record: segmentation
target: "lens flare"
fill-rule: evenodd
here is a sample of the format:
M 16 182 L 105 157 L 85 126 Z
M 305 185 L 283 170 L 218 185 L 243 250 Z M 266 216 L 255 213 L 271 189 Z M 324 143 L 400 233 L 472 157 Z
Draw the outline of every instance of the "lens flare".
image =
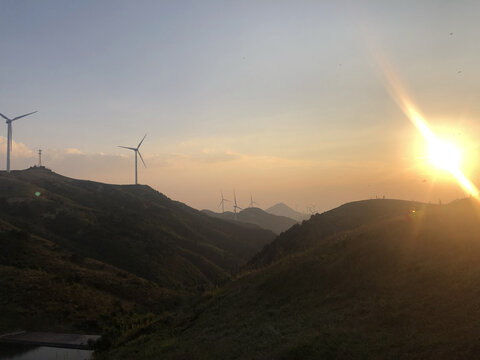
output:
M 430 128 L 427 122 L 422 116 L 410 99 L 400 80 L 391 66 L 385 59 L 385 57 L 380 56 L 379 52 L 375 52 L 377 62 L 381 68 L 385 81 L 385 85 L 392 97 L 397 103 L 407 117 L 422 135 L 426 142 L 428 147 L 428 160 L 438 168 L 448 171 L 454 177 L 465 192 L 478 200 L 479 198 L 479 191 L 475 185 L 465 176 L 461 169 L 461 151 L 453 145 L 438 138 Z

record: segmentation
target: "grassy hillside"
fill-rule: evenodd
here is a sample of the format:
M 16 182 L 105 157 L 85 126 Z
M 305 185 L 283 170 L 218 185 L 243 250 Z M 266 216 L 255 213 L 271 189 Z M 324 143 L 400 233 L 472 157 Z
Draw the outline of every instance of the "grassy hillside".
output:
M 106 320 L 135 311 L 159 311 L 171 307 L 180 301 L 180 297 L 175 292 L 122 270 L 92 259 L 83 257 L 64 250 L 51 241 L 43 239 L 20 230 L 3 221 L 0 221 L 0 296 L 0 332 L 16 329 L 31 329 L 49 331 L 68 331 L 73 330 L 98 331 Z
M 421 203 L 408 201 L 385 199 L 378 200 L 376 199 L 348 203 L 326 212 L 312 216 L 309 221 L 294 226 L 265 247 L 250 262 L 251 266 L 257 267 L 266 265 L 280 258 L 285 255 L 289 255 L 295 252 L 301 251 L 314 245 L 320 240 L 338 232 L 354 229 L 360 226 L 367 226 L 396 216 L 405 217 L 409 217 L 413 209 L 420 211 L 427 205 Z
M 276 236 L 271 232 L 257 228 L 248 228 L 209 217 L 181 203 L 172 200 L 147 186 L 122 186 L 70 179 L 39 168 L 0 174 L 0 294 L 0 332 L 19 328 L 47 330 L 77 329 L 95 331 L 103 329 L 115 319 L 129 318 L 133 314 L 159 313 L 172 309 L 187 298 L 226 281 L 260 249 Z
M 216 213 L 208 210 L 203 210 L 201 211 L 210 216 L 226 220 L 247 224 L 253 224 L 265 229 L 270 230 L 276 234 L 279 234 L 287 230 L 297 223 L 295 220 L 284 216 L 273 215 L 266 212 L 259 208 L 252 207 L 243 210 L 238 213 L 236 219 L 233 212 Z
M 204 287 L 209 284 L 221 282 L 228 278 L 230 273 L 244 264 L 263 246 L 274 238 L 274 233 L 259 229 L 250 229 L 209 217 L 181 203 L 173 201 L 147 186 L 122 186 L 70 179 L 41 168 L 0 174 L 0 217 L 18 228 L 52 241 L 60 246 L 81 256 L 90 257 L 123 269 L 168 288 L 177 289 Z
M 335 212 L 317 216 L 296 230 L 296 241 L 306 246 L 280 257 L 264 267 L 244 273 L 234 281 L 205 297 L 203 302 L 194 307 L 190 315 L 160 320 L 144 329 L 141 335 L 106 354 L 103 358 L 144 359 L 365 359 L 477 359 L 479 351 L 478 334 L 480 330 L 480 208 L 473 201 L 465 200 L 447 205 L 420 206 L 413 211 L 411 202 L 380 202 L 354 203 L 337 210 L 345 215 L 352 214 L 348 222 L 336 224 L 335 229 L 324 233 L 319 227 L 317 238 L 311 238 L 316 226 L 325 225 L 321 216 L 333 216 Z M 365 209 L 370 209 L 361 222 Z M 404 215 L 402 208 L 411 209 Z

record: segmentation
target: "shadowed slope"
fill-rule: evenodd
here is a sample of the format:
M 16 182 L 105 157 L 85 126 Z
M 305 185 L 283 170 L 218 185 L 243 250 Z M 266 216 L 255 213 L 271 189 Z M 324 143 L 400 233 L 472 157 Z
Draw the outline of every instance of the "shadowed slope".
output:
M 421 203 L 408 201 L 398 200 L 382 199 L 380 200 L 368 200 L 348 203 L 329 211 L 312 216 L 309 221 L 294 226 L 265 247 L 260 253 L 255 256 L 249 264 L 253 266 L 262 266 L 270 263 L 282 257 L 310 247 L 322 239 L 338 232 L 349 230 L 362 226 L 372 224 L 394 216 L 409 216 L 411 210 L 414 209 L 420 210 L 427 205 Z
M 106 319 L 126 314 L 134 309 L 144 311 L 158 311 L 170 307 L 179 301 L 179 296 L 175 292 L 110 265 L 66 251 L 54 243 L 19 230 L 4 221 L 0 221 L 0 299 L 0 332 L 23 329 L 50 331 L 69 331 L 73 330 L 98 331 Z
M 209 217 L 181 203 L 172 200 L 147 186 L 141 185 L 113 185 L 70 179 L 44 169 L 30 169 L 0 174 L 0 216 L 18 228 L 50 240 L 66 249 L 82 256 L 94 258 L 153 281 L 162 286 L 178 290 L 198 287 L 225 280 L 231 272 L 241 266 L 264 245 L 273 239 L 274 234 L 264 230 L 246 228 Z
M 110 354 L 111 358 L 129 358 L 136 352 L 137 358 L 150 359 L 161 357 L 165 359 L 376 359 L 394 358 L 427 359 L 477 358 L 479 350 L 478 335 L 480 328 L 480 228 L 478 204 L 465 200 L 443 206 L 433 205 L 403 214 L 402 207 L 410 208 L 411 202 L 390 202 L 352 203 L 338 209 L 345 216 L 359 209 L 369 210 L 370 216 L 352 216 L 347 230 L 313 238 L 311 232 L 298 231 L 296 241 L 309 245 L 308 249 L 283 256 L 269 266 L 248 272 L 209 297 L 197 307 L 190 318 L 178 318 L 175 324 L 159 322 L 142 336 Z M 301 226 L 314 228 L 321 215 Z

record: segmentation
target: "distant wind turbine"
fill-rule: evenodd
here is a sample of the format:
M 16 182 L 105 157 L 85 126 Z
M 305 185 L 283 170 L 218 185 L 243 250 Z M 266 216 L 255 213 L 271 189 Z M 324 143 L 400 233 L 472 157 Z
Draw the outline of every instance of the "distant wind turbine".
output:
M 313 215 L 317 213 L 316 209 L 316 205 L 314 204 L 310 205 L 312 206 L 307 206 L 307 209 L 310 214 Z
M 15 117 L 16 118 L 11 119 L 0 113 L 0 116 L 6 120 L 7 126 L 7 162 L 6 171 L 10 173 L 10 155 L 12 148 L 12 122 L 21 118 L 28 116 L 37 112 L 38 111 L 35 111 L 30 113 Z
M 242 209 L 242 208 L 237 205 L 236 194 L 234 189 L 234 206 L 233 204 L 234 212 L 234 218 L 237 219 L 237 209 L 243 210 Z
M 254 207 L 254 205 L 259 205 L 258 203 L 253 201 L 253 198 L 251 192 L 250 194 L 251 200 L 249 206 L 250 207 Z
M 139 149 L 145 138 L 147 134 L 145 134 L 145 135 L 140 142 L 136 148 L 123 146 L 117 146 L 119 147 L 131 150 L 135 152 L 135 185 L 139 184 L 138 183 L 137 168 L 137 155 L 139 155 L 145 167 L 146 167 L 146 165 L 140 152 Z
M 229 200 L 224 198 L 223 191 L 221 191 L 221 201 L 219 205 L 220 206 L 222 207 L 222 213 L 226 212 L 224 210 L 224 203 L 227 202 L 232 202 Z

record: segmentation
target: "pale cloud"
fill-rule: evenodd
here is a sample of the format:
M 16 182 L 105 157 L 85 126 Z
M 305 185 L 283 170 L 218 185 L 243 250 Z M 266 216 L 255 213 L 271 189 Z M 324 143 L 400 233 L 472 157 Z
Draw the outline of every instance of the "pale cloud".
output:
M 69 154 L 84 155 L 85 153 L 80 150 L 76 148 L 68 148 L 64 149 L 65 154 Z M 104 153 L 100 153 L 101 156 Z
M 245 159 L 246 155 L 230 151 L 225 151 L 213 149 L 203 149 L 202 151 L 196 152 L 189 151 L 188 153 L 184 152 L 156 154 L 147 154 L 143 155 L 148 167 L 168 167 L 179 168 L 203 166 L 207 166 L 210 164 L 226 163 L 235 161 Z
M 18 142 L 17 142 L 13 140 L 12 143 L 12 149 L 11 154 L 12 158 L 30 158 L 34 156 L 35 156 L 35 152 L 27 147 L 24 143 Z M 5 137 L 0 136 L 0 152 L 6 154 L 7 150 L 7 138 Z

